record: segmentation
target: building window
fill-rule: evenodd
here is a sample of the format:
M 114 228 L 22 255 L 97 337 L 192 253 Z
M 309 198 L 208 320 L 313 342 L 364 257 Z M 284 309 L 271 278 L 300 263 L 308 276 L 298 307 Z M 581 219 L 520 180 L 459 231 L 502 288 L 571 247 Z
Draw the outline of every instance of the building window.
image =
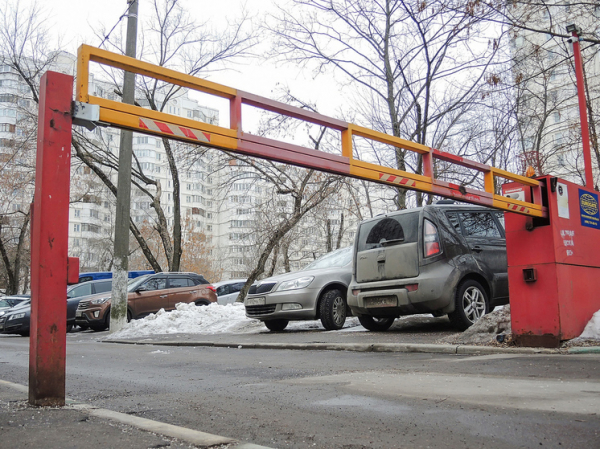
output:
M 554 123 L 559 123 L 561 119 L 561 117 L 560 112 L 555 112 L 553 113 Z
M 0 117 L 16 117 L 16 110 L 12 109 L 0 109 Z
M 80 232 L 80 225 L 78 224 L 74 224 L 73 229 L 74 232 Z
M 80 210 L 74 210 L 74 217 L 78 218 L 79 216 L 80 218 L 81 212 Z
M 101 230 L 99 226 L 91 224 L 82 224 L 81 227 L 82 232 L 89 232 L 98 234 Z

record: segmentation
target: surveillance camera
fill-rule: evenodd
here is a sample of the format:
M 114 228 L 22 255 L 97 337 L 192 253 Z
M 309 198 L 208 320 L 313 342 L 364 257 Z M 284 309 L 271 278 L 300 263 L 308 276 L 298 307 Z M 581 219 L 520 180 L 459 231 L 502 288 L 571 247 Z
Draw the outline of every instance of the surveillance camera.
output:
M 566 27 L 567 32 L 572 33 L 574 32 L 575 33 L 578 35 L 580 35 L 582 31 L 580 27 L 575 24 L 571 24 L 567 26 Z

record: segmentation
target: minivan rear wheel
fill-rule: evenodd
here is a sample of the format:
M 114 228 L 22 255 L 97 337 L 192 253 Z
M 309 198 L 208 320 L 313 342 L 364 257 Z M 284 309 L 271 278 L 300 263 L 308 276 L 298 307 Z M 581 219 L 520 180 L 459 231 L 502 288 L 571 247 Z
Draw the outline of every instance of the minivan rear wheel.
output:
M 385 318 L 380 318 L 369 316 L 358 316 L 359 321 L 363 327 L 370 331 L 380 332 L 388 330 L 394 322 L 395 318 L 391 317 Z
M 470 279 L 461 283 L 457 288 L 455 298 L 455 310 L 448 315 L 451 322 L 456 328 L 462 331 L 466 330 L 471 326 L 489 311 L 489 302 L 486 291 L 478 281 Z
M 320 304 L 320 318 L 322 324 L 326 330 L 340 330 L 344 325 L 347 314 L 347 307 L 344 293 L 338 289 L 333 289 L 328 291 L 324 294 Z
M 264 321 L 265 326 L 271 331 L 276 332 L 280 332 L 284 330 L 287 326 L 289 322 L 289 320 L 281 319 L 278 319 L 274 320 L 268 320 Z

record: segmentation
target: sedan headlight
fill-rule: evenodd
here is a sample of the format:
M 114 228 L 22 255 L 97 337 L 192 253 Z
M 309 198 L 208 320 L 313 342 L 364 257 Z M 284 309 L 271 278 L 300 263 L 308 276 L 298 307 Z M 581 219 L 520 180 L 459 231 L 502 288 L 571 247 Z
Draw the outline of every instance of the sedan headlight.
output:
M 92 304 L 99 305 L 97 304 L 102 304 L 110 300 L 110 296 L 108 297 L 101 298 L 95 299 L 93 299 L 89 302 Z
M 5 315 L 7 312 L 5 311 L 0 311 L 0 317 Z
M 25 317 L 25 313 L 18 313 L 13 315 L 12 315 L 7 318 L 7 321 L 23 318 Z
M 306 276 L 308 277 L 303 277 L 287 281 L 282 282 L 278 287 L 276 291 L 282 291 L 298 289 L 304 288 L 308 287 L 313 280 L 314 280 L 314 276 Z

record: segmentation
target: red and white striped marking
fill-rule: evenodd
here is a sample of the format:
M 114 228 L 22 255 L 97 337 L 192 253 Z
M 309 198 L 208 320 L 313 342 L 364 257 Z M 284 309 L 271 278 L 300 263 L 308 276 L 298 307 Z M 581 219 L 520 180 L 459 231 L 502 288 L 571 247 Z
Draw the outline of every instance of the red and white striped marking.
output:
M 510 210 L 517 212 L 525 213 L 529 213 L 529 208 L 526 207 L 508 203 L 507 205 Z
M 379 173 L 379 179 L 383 181 L 391 183 L 408 187 L 415 187 L 417 183 L 413 180 L 407 178 L 381 173 Z
M 157 132 L 199 141 L 202 142 L 210 143 L 211 134 L 179 126 L 156 121 L 144 118 L 139 118 L 139 127 L 143 129 L 147 129 L 151 131 Z

